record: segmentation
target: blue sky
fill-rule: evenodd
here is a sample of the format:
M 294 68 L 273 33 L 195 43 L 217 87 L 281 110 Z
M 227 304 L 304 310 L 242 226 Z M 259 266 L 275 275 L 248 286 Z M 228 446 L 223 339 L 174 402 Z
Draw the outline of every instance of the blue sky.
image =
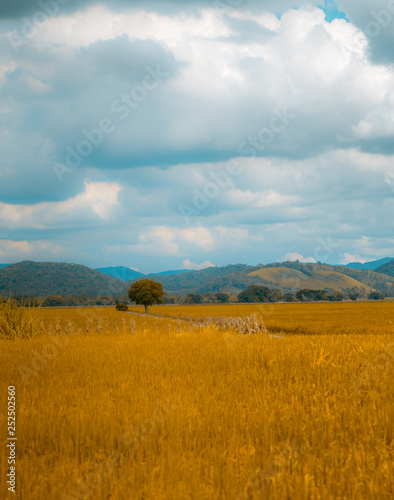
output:
M 306 2 L 293 0 L 147 1 L 44 0 L 40 3 L 18 0 L 0 6 L 0 264 L 25 260 L 75 262 L 95 267 L 123 265 L 147 272 L 184 268 L 193 269 L 239 262 L 253 264 L 289 259 L 334 263 L 373 260 L 394 254 L 393 207 L 394 183 L 394 2 L 386 0 Z

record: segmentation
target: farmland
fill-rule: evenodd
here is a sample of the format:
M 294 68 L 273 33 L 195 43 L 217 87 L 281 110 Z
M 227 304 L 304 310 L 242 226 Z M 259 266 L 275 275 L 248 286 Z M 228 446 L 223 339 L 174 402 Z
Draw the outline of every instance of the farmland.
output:
M 372 303 L 179 306 L 152 307 L 149 312 L 162 317 L 127 314 L 110 308 L 41 309 L 37 311 L 37 335 L 30 340 L 1 341 L 1 378 L 6 386 L 16 386 L 17 484 L 19 498 L 40 499 L 235 499 L 388 499 L 394 497 L 394 387 L 394 369 L 393 302 Z M 197 322 L 196 318 L 227 316 L 239 317 L 256 314 L 264 319 L 268 332 L 256 335 L 242 335 Z M 7 466 L 3 452 L 1 458 L 2 478 Z M 3 480 L 1 498 L 14 498 L 7 495 Z M 3 435 L 7 432 L 2 417 Z

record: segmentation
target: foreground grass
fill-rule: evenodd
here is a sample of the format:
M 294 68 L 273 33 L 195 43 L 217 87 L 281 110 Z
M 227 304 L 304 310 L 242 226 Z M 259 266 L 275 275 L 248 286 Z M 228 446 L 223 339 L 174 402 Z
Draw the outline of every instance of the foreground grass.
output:
M 136 317 L 130 328 L 130 315 L 105 309 L 85 310 L 42 310 L 45 327 L 54 334 L 58 327 L 69 335 L 39 336 L 29 341 L 1 342 L 0 376 L 6 385 L 15 385 L 17 397 L 17 498 L 40 499 L 258 499 L 388 499 L 394 497 L 394 388 L 394 340 L 389 325 L 366 333 L 339 335 L 291 335 L 279 339 L 263 335 L 242 335 L 210 329 L 191 329 L 190 324 L 168 319 Z M 311 332 L 319 321 L 330 322 L 320 309 L 318 318 L 308 317 L 313 313 L 308 308 L 303 312 Z M 291 318 L 282 312 L 283 324 L 291 326 Z M 6 468 L 4 451 L 1 455 L 1 470 Z M 337 317 L 331 316 L 331 327 L 335 330 Z M 298 310 L 295 314 L 294 327 L 299 324 Z M 101 333 L 96 332 L 101 317 Z

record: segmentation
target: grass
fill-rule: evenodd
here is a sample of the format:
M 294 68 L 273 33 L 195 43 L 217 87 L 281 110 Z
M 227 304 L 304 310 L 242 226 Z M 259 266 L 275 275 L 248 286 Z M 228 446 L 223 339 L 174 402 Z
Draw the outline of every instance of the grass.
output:
M 0 340 L 6 340 L 29 339 L 35 336 L 38 331 L 38 320 L 37 307 L 27 299 L 23 304 L 21 304 L 11 297 L 4 299 L 0 296 Z
M 69 309 L 40 311 L 47 335 L 41 334 L 27 342 L 2 342 L 0 375 L 7 385 L 15 385 L 17 400 L 17 498 L 66 500 L 77 499 L 235 499 L 389 499 L 394 497 L 394 391 L 392 382 L 394 375 L 393 303 L 372 304 L 274 305 L 264 317 L 265 323 L 284 332 L 303 325 L 310 335 L 291 334 L 279 339 L 266 334 L 242 335 L 207 325 L 193 328 L 191 323 L 171 318 L 139 317 L 109 309 Z M 254 306 L 159 307 L 156 311 L 185 316 L 244 316 L 256 313 Z M 6 469 L 5 452 L 1 456 L 1 470 Z M 363 330 L 366 316 L 370 322 L 369 332 Z M 319 324 L 324 331 L 328 330 L 336 335 L 320 333 Z

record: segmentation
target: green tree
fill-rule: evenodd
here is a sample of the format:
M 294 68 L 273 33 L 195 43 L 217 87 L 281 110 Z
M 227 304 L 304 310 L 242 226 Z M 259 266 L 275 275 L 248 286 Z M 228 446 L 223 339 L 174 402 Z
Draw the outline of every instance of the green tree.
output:
M 230 295 L 227 293 L 221 292 L 219 292 L 213 295 L 213 296 L 216 301 L 220 303 L 229 303 L 230 301 Z
M 344 297 L 344 295 L 338 290 L 336 290 L 334 291 L 328 295 L 328 300 L 331 301 L 342 301 Z
M 144 305 L 146 314 L 148 311 L 148 307 L 154 304 L 154 303 L 161 304 L 163 303 L 163 294 L 164 296 L 163 288 L 161 284 L 155 281 L 147 279 L 143 279 L 131 285 L 128 295 L 131 302 L 135 302 L 137 305 Z
M 368 295 L 368 299 L 371 300 L 384 300 L 384 297 L 382 293 L 378 291 L 371 291 Z
M 201 294 L 190 293 L 185 296 L 184 301 L 185 304 L 199 304 L 203 303 L 203 298 Z

